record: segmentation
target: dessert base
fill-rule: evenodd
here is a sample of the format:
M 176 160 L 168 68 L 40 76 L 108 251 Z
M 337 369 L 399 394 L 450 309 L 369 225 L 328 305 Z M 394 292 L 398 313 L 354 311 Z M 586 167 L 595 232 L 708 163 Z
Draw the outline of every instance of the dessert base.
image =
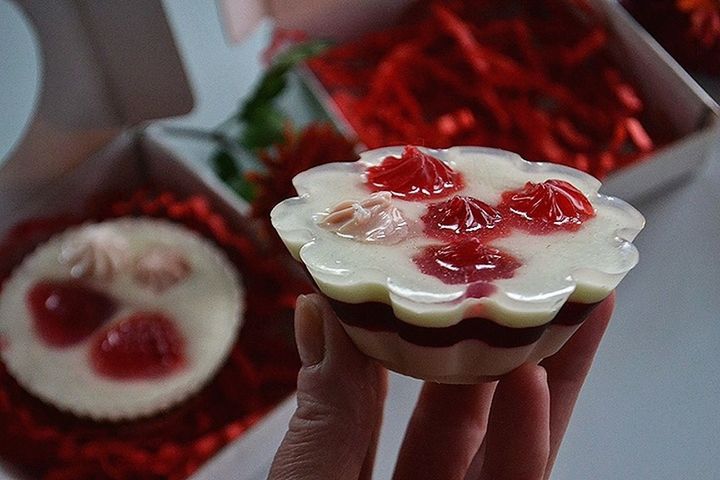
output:
M 529 345 L 510 348 L 491 346 L 482 341 L 473 339 L 463 340 L 451 346 L 443 347 L 431 347 L 418 345 L 407 341 L 394 332 L 379 332 L 349 325 L 341 321 L 344 328 L 355 344 L 364 354 L 377 360 L 388 369 L 401 374 L 427 381 L 448 384 L 474 384 L 495 381 L 505 374 L 525 363 L 536 363 L 557 352 L 580 326 L 551 325 L 547 328 L 539 340 Z
M 328 298 L 342 325 L 357 347 L 365 354 L 377 360 L 390 370 L 423 380 L 451 384 L 471 384 L 497 380 L 501 376 L 527 362 L 538 363 L 543 359 L 556 353 L 580 326 L 597 304 L 566 303 L 551 322 L 537 327 L 527 328 L 513 328 L 501 326 L 490 320 L 479 318 L 468 318 L 453 326 L 440 328 L 418 327 L 396 318 L 388 305 L 372 302 L 352 304 Z

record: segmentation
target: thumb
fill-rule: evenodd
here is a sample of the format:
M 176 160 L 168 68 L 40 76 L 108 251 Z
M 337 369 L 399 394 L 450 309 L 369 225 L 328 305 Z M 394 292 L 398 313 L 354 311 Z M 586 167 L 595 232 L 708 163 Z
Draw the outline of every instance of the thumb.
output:
M 288 431 L 275 457 L 269 476 L 269 480 L 292 479 L 357 479 L 368 470 L 367 459 L 373 459 L 376 434 L 380 424 L 386 387 L 386 373 L 381 367 L 358 351 L 342 328 L 328 303 L 317 294 L 298 297 L 295 318 L 295 331 L 302 367 L 298 375 L 297 410 L 290 421 Z

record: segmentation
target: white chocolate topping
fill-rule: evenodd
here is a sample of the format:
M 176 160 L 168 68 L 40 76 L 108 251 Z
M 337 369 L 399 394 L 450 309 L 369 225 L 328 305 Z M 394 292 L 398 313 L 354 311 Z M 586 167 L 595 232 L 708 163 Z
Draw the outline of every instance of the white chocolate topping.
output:
M 190 262 L 182 252 L 176 249 L 169 249 L 159 246 L 150 248 L 139 256 L 134 265 L 134 277 L 138 283 L 145 285 L 156 293 L 163 293 L 167 290 L 180 283 L 190 276 L 191 270 Z
M 110 228 L 98 227 L 91 229 L 86 229 L 68 237 L 61 247 L 59 259 L 70 268 L 70 275 L 75 278 L 92 278 L 102 281 L 111 281 L 117 272 L 123 268 L 128 263 L 128 242 L 120 233 Z
M 398 243 L 408 236 L 408 225 L 399 209 L 392 204 L 390 192 L 375 192 L 367 198 L 359 201 L 344 201 L 336 205 L 326 214 L 319 215 L 318 222 L 323 227 L 336 232 L 340 236 L 363 242 L 390 244 Z
M 8 280 L 0 293 L 0 336 L 7 341 L 0 353 L 10 373 L 31 393 L 63 410 L 101 420 L 121 420 L 150 415 L 181 401 L 201 388 L 223 363 L 233 344 L 241 324 L 244 310 L 244 293 L 235 268 L 215 245 L 186 228 L 166 221 L 145 219 L 121 219 L 72 228 L 53 237 L 27 257 Z M 154 252 L 161 247 L 165 252 L 160 270 L 164 286 L 166 274 L 176 281 L 188 273 L 182 281 L 158 292 L 137 281 L 131 261 L 110 280 L 86 279 L 87 285 L 113 299 L 118 307 L 110 319 L 85 339 L 69 346 L 57 347 L 43 341 L 33 327 L 33 316 L 27 301 L 27 293 L 40 280 L 61 281 L 72 278 L 66 265 L 58 261 L 61 250 L 74 238 L 94 237 L 97 230 L 126 239 L 128 257 L 155 265 Z M 184 366 L 160 378 L 116 379 L 102 375 L 92 366 L 91 349 L 102 333 L 136 312 L 158 312 L 170 318 L 184 340 Z M 176 253 L 186 262 L 188 270 L 166 259 Z
M 448 284 L 433 276 L 421 273 L 412 259 L 426 246 L 444 243 L 422 233 L 422 216 L 426 213 L 428 204 L 446 200 L 408 201 L 393 197 L 392 203 L 402 213 L 411 234 L 401 242 L 391 245 L 359 242 L 338 235 L 318 225 L 315 218 L 341 202 L 360 202 L 370 194 L 363 175 L 369 166 L 378 165 L 388 156 L 400 156 L 402 147 L 365 151 L 358 162 L 322 165 L 297 175 L 293 182 L 300 196 L 280 203 L 272 212 L 272 221 L 290 252 L 306 266 L 321 290 L 331 298 L 350 303 L 377 301 L 391 305 L 397 317 L 411 324 L 429 327 L 442 327 L 456 324 L 464 318 L 480 316 L 510 327 L 529 327 L 543 324 L 551 320 L 566 301 L 593 303 L 604 299 L 638 261 L 638 254 L 631 242 L 643 227 L 644 219 L 637 210 L 621 200 L 598 194 L 600 182 L 583 172 L 555 164 L 527 162 L 514 154 L 500 150 L 472 147 L 456 147 L 445 150 L 421 149 L 446 163 L 464 176 L 464 188 L 455 193 L 473 197 L 490 205 L 499 205 L 503 192 L 520 189 L 529 181 L 537 183 L 550 179 L 563 180 L 575 186 L 589 199 L 596 213 L 576 231 L 561 231 L 539 235 L 516 229 L 506 236 L 490 241 L 490 245 L 514 256 L 522 263 L 512 277 L 491 281 L 496 290 L 487 297 L 477 298 L 467 295 L 468 284 Z

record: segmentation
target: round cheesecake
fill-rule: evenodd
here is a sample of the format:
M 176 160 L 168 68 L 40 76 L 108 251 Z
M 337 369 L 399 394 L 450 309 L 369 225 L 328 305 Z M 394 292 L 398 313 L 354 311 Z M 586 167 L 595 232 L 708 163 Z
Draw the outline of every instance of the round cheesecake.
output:
M 527 361 L 536 362 L 556 352 L 578 327 L 592 307 L 607 297 L 639 259 L 632 241 L 645 224 L 642 215 L 625 202 L 599 194 L 600 181 L 582 172 L 555 164 L 527 162 L 513 153 L 476 147 L 456 147 L 445 150 L 399 147 L 365 151 L 358 162 L 318 166 L 295 177 L 294 184 L 299 196 L 280 203 L 272 212 L 272 222 L 292 255 L 304 264 L 320 291 L 330 299 L 347 332 L 361 350 L 396 371 L 419 378 L 448 383 L 472 383 L 500 376 Z
M 0 335 L 5 343 L 0 352 L 9 371 L 26 390 L 62 410 L 99 420 L 126 420 L 153 414 L 176 404 L 201 388 L 225 360 L 234 342 L 243 317 L 244 295 L 238 272 L 214 244 L 185 228 L 166 221 L 128 218 L 75 227 L 55 236 L 39 247 L 19 265 L 0 291 Z

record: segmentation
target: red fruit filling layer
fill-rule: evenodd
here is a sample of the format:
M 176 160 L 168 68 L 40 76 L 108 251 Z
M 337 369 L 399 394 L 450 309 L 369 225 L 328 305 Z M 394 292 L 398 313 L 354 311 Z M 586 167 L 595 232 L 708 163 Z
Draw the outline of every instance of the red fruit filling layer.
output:
M 406 146 L 401 157 L 387 156 L 379 165 L 370 167 L 366 170 L 367 182 L 373 191 L 389 191 L 395 196 L 410 200 L 436 198 L 444 197 L 462 188 L 463 186 L 462 176 L 442 161 L 422 152 L 414 146 Z
M 445 238 L 469 234 L 476 236 L 480 235 L 484 238 L 501 235 L 501 225 L 503 218 L 500 212 L 493 207 L 473 197 L 457 195 L 446 201 L 429 205 L 427 212 L 422 218 L 425 225 L 425 233 L 432 236 Z
M 107 296 L 87 286 L 72 281 L 41 281 L 34 285 L 27 294 L 26 300 L 33 317 L 33 326 L 39 337 L 47 344 L 54 347 L 64 347 L 73 345 L 85 339 L 110 318 L 116 309 L 115 302 Z
M 352 304 L 329 299 L 340 320 L 348 325 L 372 331 L 397 333 L 401 338 L 416 345 L 430 347 L 449 347 L 461 341 L 471 339 L 478 340 L 494 347 L 511 348 L 529 345 L 538 340 L 550 324 L 572 326 L 582 323 L 598 304 L 584 304 L 573 302 L 567 302 L 550 322 L 535 327 L 515 328 L 500 325 L 491 320 L 477 317 L 467 318 L 452 326 L 437 328 L 416 326 L 396 318 L 391 307 L 383 303 L 371 302 Z
M 117 379 L 143 379 L 164 377 L 180 369 L 185 363 L 184 349 L 185 341 L 172 320 L 163 314 L 155 312 L 137 312 L 126 318 L 121 320 L 99 336 L 91 351 L 92 363 L 96 371 L 105 376 Z
M 423 273 L 433 276 L 448 284 L 455 284 L 479 282 L 486 282 L 502 278 L 510 278 L 521 264 L 515 257 L 498 249 L 485 245 L 478 238 L 470 237 L 445 245 L 436 245 L 427 247 L 418 255 L 412 259 Z
M 516 222 L 519 226 L 530 229 L 535 233 L 542 233 L 558 229 L 569 230 L 576 230 L 582 223 L 595 215 L 594 207 L 582 192 L 566 181 L 552 179 L 541 183 L 527 182 L 521 190 L 506 192 L 502 195 L 502 206 L 526 221 Z

